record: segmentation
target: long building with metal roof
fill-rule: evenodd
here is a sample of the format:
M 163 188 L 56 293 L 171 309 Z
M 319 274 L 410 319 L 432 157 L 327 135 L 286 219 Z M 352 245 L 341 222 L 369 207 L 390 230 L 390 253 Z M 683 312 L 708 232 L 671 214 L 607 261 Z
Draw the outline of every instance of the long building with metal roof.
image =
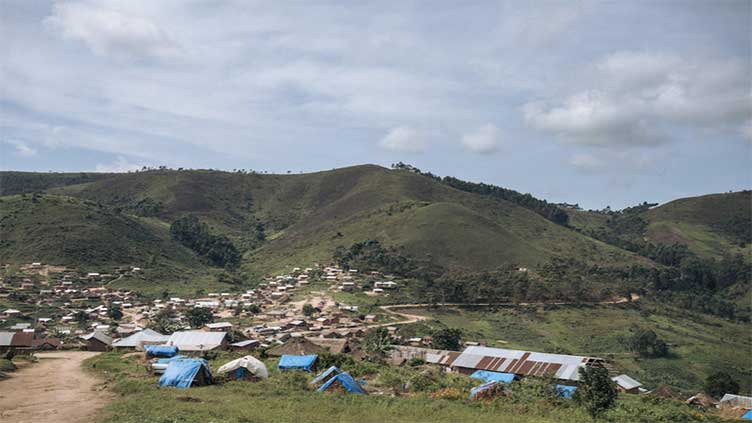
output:
M 605 367 L 606 363 L 602 358 L 559 354 L 543 353 L 526 351 L 475 346 L 468 347 L 456 358 L 447 356 L 445 360 L 438 360 L 439 364 L 443 361 L 453 369 L 465 374 L 470 374 L 477 370 L 484 370 L 507 373 L 512 373 L 523 376 L 551 377 L 562 380 L 575 381 L 579 380 L 579 369 L 586 366 Z

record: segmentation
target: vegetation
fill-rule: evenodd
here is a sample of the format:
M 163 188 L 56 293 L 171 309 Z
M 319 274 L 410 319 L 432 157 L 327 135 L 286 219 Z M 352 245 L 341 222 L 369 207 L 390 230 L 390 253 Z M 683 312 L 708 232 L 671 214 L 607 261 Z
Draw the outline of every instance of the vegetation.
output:
M 216 266 L 234 268 L 239 264 L 240 254 L 237 249 L 226 236 L 216 235 L 209 234 L 208 226 L 204 223 L 200 222 L 195 216 L 189 215 L 178 219 L 171 224 L 170 228 L 170 232 L 173 238 L 187 247 L 194 251 L 200 256 L 204 257 L 212 264 Z
M 739 383 L 735 380 L 726 372 L 717 372 L 708 376 L 704 385 L 704 391 L 714 397 L 720 398 L 725 394 L 738 394 L 740 389 Z
M 210 309 L 202 307 L 196 307 L 191 309 L 186 313 L 186 317 L 191 327 L 196 328 L 200 328 L 209 323 L 213 322 L 214 317 L 212 312 Z
M 459 351 L 461 348 L 461 340 L 462 334 L 461 330 L 454 328 L 442 328 L 432 333 L 432 346 L 437 349 Z
M 380 361 L 384 359 L 389 351 L 393 349 L 394 340 L 390 335 L 386 328 L 379 327 L 367 330 L 362 342 L 362 347 L 368 356 L 368 358 L 374 361 Z
M 599 367 L 584 367 L 580 369 L 580 378 L 579 385 L 574 394 L 574 398 L 575 402 L 584 407 L 594 421 L 616 405 L 617 393 L 615 383 L 611 380 L 607 369 Z
M 659 357 L 667 357 L 669 354 L 669 348 L 665 341 L 661 340 L 653 330 L 639 329 L 624 340 L 628 349 L 636 353 L 642 357 L 652 358 Z

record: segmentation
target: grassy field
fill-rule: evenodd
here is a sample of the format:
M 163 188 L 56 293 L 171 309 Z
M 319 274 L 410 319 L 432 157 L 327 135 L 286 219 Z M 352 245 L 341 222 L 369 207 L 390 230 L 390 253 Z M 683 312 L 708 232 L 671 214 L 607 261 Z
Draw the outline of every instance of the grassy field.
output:
M 660 305 L 648 304 L 640 306 L 626 304 L 590 307 L 552 306 L 529 308 L 501 308 L 496 310 L 447 308 L 442 310 L 430 309 L 402 309 L 407 313 L 427 315 L 431 320 L 402 328 L 406 334 L 423 335 L 443 326 L 463 329 L 465 340 L 484 341 L 490 346 L 603 357 L 612 362 L 618 371 L 626 373 L 642 382 L 650 389 L 664 382 L 692 394 L 700 390 L 705 377 L 715 370 L 727 371 L 741 382 L 746 392 L 752 391 L 752 335 L 748 324 L 736 323 Z M 670 345 L 670 358 L 637 359 L 620 341 L 637 328 L 652 329 Z
M 117 353 L 107 353 L 89 360 L 85 366 L 108 379 L 108 387 L 118 395 L 114 402 L 102 411 L 99 421 L 103 423 L 114 422 L 256 422 L 312 422 L 485 422 L 518 423 L 547 422 L 578 423 L 589 420 L 585 413 L 571 402 L 541 394 L 540 384 L 512 384 L 513 396 L 485 402 L 469 401 L 466 391 L 449 398 L 433 398 L 429 392 L 398 396 L 384 395 L 372 395 L 366 396 L 320 393 L 313 391 L 308 384 L 313 375 L 300 372 L 282 373 L 273 368 L 276 360 L 266 360 L 270 370 L 270 379 L 259 383 L 233 382 L 184 390 L 157 387 L 157 377 L 148 375 L 142 364 L 134 357 L 126 359 Z M 693 409 L 678 402 L 625 395 L 619 399 L 618 406 L 607 414 L 607 422 L 669 422 L 720 421 L 715 416 Z M 209 363 L 213 369 L 235 356 L 224 354 Z M 368 365 L 370 371 L 383 372 L 395 371 L 386 366 Z M 406 378 L 418 370 L 399 369 Z M 379 380 L 377 375 L 371 382 L 378 385 Z

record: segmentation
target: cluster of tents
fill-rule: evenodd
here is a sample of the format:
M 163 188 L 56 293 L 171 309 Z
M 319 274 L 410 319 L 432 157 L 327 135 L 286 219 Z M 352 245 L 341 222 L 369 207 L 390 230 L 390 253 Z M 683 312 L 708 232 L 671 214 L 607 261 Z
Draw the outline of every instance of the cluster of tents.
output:
M 190 358 L 178 354 L 178 348 L 173 346 L 146 346 L 145 350 L 148 358 L 158 358 L 151 366 L 156 370 L 163 370 L 162 375 L 159 380 L 159 387 L 174 387 L 184 389 L 194 386 L 202 386 L 214 383 L 214 379 L 207 361 L 201 358 Z M 217 371 L 217 375 L 224 375 L 232 380 L 257 380 L 269 378 L 268 369 L 264 363 L 252 356 L 248 355 L 224 364 Z M 347 373 L 342 371 L 336 367 L 332 366 L 318 375 L 311 381 L 312 385 L 318 386 L 318 391 L 322 392 L 339 389 L 347 393 L 362 394 L 367 394 L 359 382 Z M 318 355 L 282 355 L 277 366 L 281 371 L 299 370 L 312 372 L 318 359 Z
M 472 378 L 482 380 L 484 383 L 471 389 L 470 399 L 482 399 L 505 394 L 505 385 L 512 383 L 515 380 L 519 379 L 518 375 L 511 373 L 506 373 L 482 370 L 477 370 L 469 376 Z M 557 384 L 553 388 L 556 395 L 566 399 L 572 399 L 577 387 Z

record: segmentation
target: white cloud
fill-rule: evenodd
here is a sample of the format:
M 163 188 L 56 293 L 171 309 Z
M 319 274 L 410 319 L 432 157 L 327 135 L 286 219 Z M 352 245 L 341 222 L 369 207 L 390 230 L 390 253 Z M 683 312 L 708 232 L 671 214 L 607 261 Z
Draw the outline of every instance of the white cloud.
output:
M 116 10 L 104 8 L 98 3 L 79 3 L 72 2 L 54 4 L 52 15 L 46 18 L 44 22 L 48 27 L 58 32 L 66 39 L 81 41 L 96 54 L 120 59 L 133 60 L 156 59 L 162 60 L 175 58 L 179 56 L 180 50 L 176 43 L 169 37 L 167 33 L 152 21 L 141 17 L 127 14 Z
M 14 154 L 23 157 L 32 157 L 37 155 L 37 149 L 30 146 L 26 143 L 22 141 L 16 140 L 7 140 L 7 143 L 11 145 L 15 148 Z
M 143 167 L 140 165 L 129 161 L 124 157 L 119 155 L 114 162 L 108 163 L 101 163 L 96 165 L 95 172 L 110 173 L 123 173 L 135 171 L 140 169 Z
M 522 109 L 524 120 L 530 127 L 557 135 L 563 141 L 581 145 L 620 146 L 638 146 L 655 145 L 671 141 L 671 128 L 695 128 L 716 130 L 739 126 L 752 112 L 752 103 L 742 87 L 749 85 L 745 64 L 738 60 L 722 61 L 686 59 L 677 56 L 639 52 L 620 52 L 609 55 L 595 64 L 595 74 L 590 88 L 559 99 L 526 103 Z
M 464 147 L 474 153 L 490 153 L 497 150 L 499 141 L 499 130 L 494 124 L 489 123 L 480 127 L 473 131 L 462 136 L 461 142 Z
M 579 153 L 571 156 L 569 160 L 569 163 L 576 168 L 581 170 L 588 171 L 592 171 L 599 170 L 603 169 L 606 165 L 605 161 L 591 154 L 585 153 Z
M 415 129 L 408 127 L 397 127 L 390 130 L 386 136 L 382 138 L 379 144 L 383 148 L 391 151 L 400 152 L 417 153 L 424 152 L 428 146 L 424 135 Z

